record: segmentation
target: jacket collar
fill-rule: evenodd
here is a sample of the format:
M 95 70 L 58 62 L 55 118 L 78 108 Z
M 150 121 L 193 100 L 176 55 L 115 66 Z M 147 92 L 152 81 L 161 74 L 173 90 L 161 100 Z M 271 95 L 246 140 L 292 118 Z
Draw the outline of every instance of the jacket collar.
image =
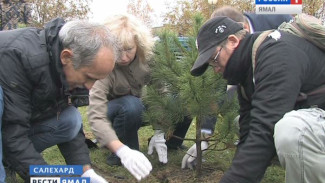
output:
M 65 23 L 65 21 L 64 20 L 60 18 L 56 18 L 45 25 L 44 32 L 45 30 L 45 35 L 47 50 L 49 54 L 51 62 L 50 64 L 52 75 L 53 76 L 57 86 L 59 86 L 66 93 L 69 87 L 67 82 L 63 71 L 63 67 L 60 58 L 60 54 L 63 49 L 63 47 L 59 39 L 59 35 L 58 35 L 60 30 Z
M 232 85 L 236 85 L 244 82 L 248 76 L 251 71 L 252 65 L 251 57 L 252 53 L 252 47 L 255 40 L 257 36 L 253 34 L 247 34 L 245 38 L 241 40 L 238 46 L 234 51 L 230 58 L 229 59 L 224 72 L 223 76 L 228 82 L 228 84 Z

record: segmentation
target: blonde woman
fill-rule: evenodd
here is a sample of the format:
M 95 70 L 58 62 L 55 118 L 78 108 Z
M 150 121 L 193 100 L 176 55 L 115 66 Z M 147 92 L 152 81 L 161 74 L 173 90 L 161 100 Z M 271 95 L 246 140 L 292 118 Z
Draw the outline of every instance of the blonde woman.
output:
M 154 44 L 154 40 L 149 29 L 142 24 L 138 19 L 130 15 L 125 14 L 123 15 L 116 15 L 108 18 L 104 23 L 119 40 L 123 49 L 122 54 L 116 63 L 113 72 L 105 78 L 95 83 L 90 92 L 90 103 L 88 111 L 88 116 L 90 125 L 97 139 L 101 145 L 107 147 L 113 153 L 106 158 L 109 165 L 123 165 L 139 180 L 147 176 L 150 172 L 152 168 L 151 164 L 145 156 L 139 151 L 138 132 L 142 122 L 141 118 L 144 107 L 140 98 L 142 89 L 145 84 L 149 74 L 148 62 L 151 58 Z

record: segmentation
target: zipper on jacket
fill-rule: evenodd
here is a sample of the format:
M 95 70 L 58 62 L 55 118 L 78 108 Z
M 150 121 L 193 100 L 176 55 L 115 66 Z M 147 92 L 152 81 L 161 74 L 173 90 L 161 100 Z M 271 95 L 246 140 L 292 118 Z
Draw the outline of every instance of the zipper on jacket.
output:
M 57 108 L 57 121 L 59 121 L 59 117 L 61 113 L 61 109 L 58 103 L 59 102 L 56 102 Z

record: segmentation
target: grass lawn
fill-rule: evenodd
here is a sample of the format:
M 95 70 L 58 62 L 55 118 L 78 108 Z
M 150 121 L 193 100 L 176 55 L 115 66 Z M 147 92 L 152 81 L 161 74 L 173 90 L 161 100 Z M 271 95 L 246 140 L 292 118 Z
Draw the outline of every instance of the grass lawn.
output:
M 181 162 L 186 150 L 168 150 L 168 163 L 165 165 L 159 163 L 156 153 L 151 156 L 147 155 L 147 148 L 148 138 L 152 136 L 154 131 L 152 130 L 151 126 L 146 126 L 139 129 L 139 133 L 140 149 L 148 158 L 152 162 L 153 170 L 149 176 L 140 182 L 151 183 L 197 183 L 195 182 L 213 183 L 218 182 L 226 169 L 228 168 L 231 162 L 235 149 L 230 149 L 222 151 L 209 151 L 204 154 L 204 161 L 202 167 L 202 174 L 200 178 L 196 178 L 195 170 L 181 170 Z M 106 164 L 106 158 L 111 153 L 106 149 L 91 149 L 91 156 L 93 167 L 97 173 L 101 175 L 110 182 L 117 183 L 125 183 L 138 182 L 125 168 L 121 167 L 111 167 Z M 284 171 L 279 165 L 273 165 L 268 168 L 262 183 L 284 183 Z M 55 146 L 46 150 L 42 153 L 44 157 L 49 164 L 65 164 L 63 159 L 57 147 Z M 84 107 L 79 109 L 83 116 L 84 124 L 84 130 L 87 137 L 91 139 L 94 139 L 87 121 L 86 111 L 86 107 Z M 186 138 L 195 138 L 195 124 L 193 121 L 187 134 Z M 7 183 L 24 183 L 17 175 L 17 181 L 7 180 Z M 188 147 L 194 144 L 194 142 L 188 141 L 184 141 L 184 145 Z

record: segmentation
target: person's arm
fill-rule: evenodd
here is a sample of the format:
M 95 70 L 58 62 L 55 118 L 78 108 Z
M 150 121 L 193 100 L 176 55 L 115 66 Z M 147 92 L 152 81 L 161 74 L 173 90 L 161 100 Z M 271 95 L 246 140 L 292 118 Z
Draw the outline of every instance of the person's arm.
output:
M 113 140 L 109 142 L 106 144 L 107 149 L 108 148 L 113 152 L 117 152 L 117 150 L 121 148 L 121 147 L 125 145 L 119 140 Z
M 92 130 L 98 141 L 101 146 L 104 146 L 115 153 L 118 148 L 116 141 L 119 141 L 117 136 L 107 115 L 108 107 L 108 101 L 107 97 L 109 93 L 109 88 L 111 84 L 109 79 L 111 78 L 107 77 L 103 79 L 96 81 L 94 85 L 90 91 L 89 96 L 88 116 L 88 120 Z M 115 141 L 114 144 L 110 142 Z
M 32 110 L 31 99 L 33 85 L 29 79 L 30 77 L 21 63 L 26 63 L 25 56 L 21 54 L 21 60 L 16 55 L 19 53 L 14 53 L 7 49 L 6 55 L 1 54 L 1 65 L 0 69 L 1 71 L 0 84 L 3 89 L 4 97 L 4 108 L 2 132 L 3 144 L 4 158 L 25 180 L 29 175 L 29 165 L 36 164 L 41 165 L 46 163 L 39 152 L 37 152 L 28 136 L 30 128 L 30 122 Z
M 238 123 L 239 127 L 239 145 L 242 141 L 243 143 L 247 137 L 249 131 L 250 115 L 250 111 L 252 107 L 250 101 L 246 100 L 249 98 L 245 98 L 248 96 L 242 92 L 245 92 L 243 88 L 239 85 L 237 89 L 238 97 L 238 101 L 240 106 L 239 113 L 239 119 Z

